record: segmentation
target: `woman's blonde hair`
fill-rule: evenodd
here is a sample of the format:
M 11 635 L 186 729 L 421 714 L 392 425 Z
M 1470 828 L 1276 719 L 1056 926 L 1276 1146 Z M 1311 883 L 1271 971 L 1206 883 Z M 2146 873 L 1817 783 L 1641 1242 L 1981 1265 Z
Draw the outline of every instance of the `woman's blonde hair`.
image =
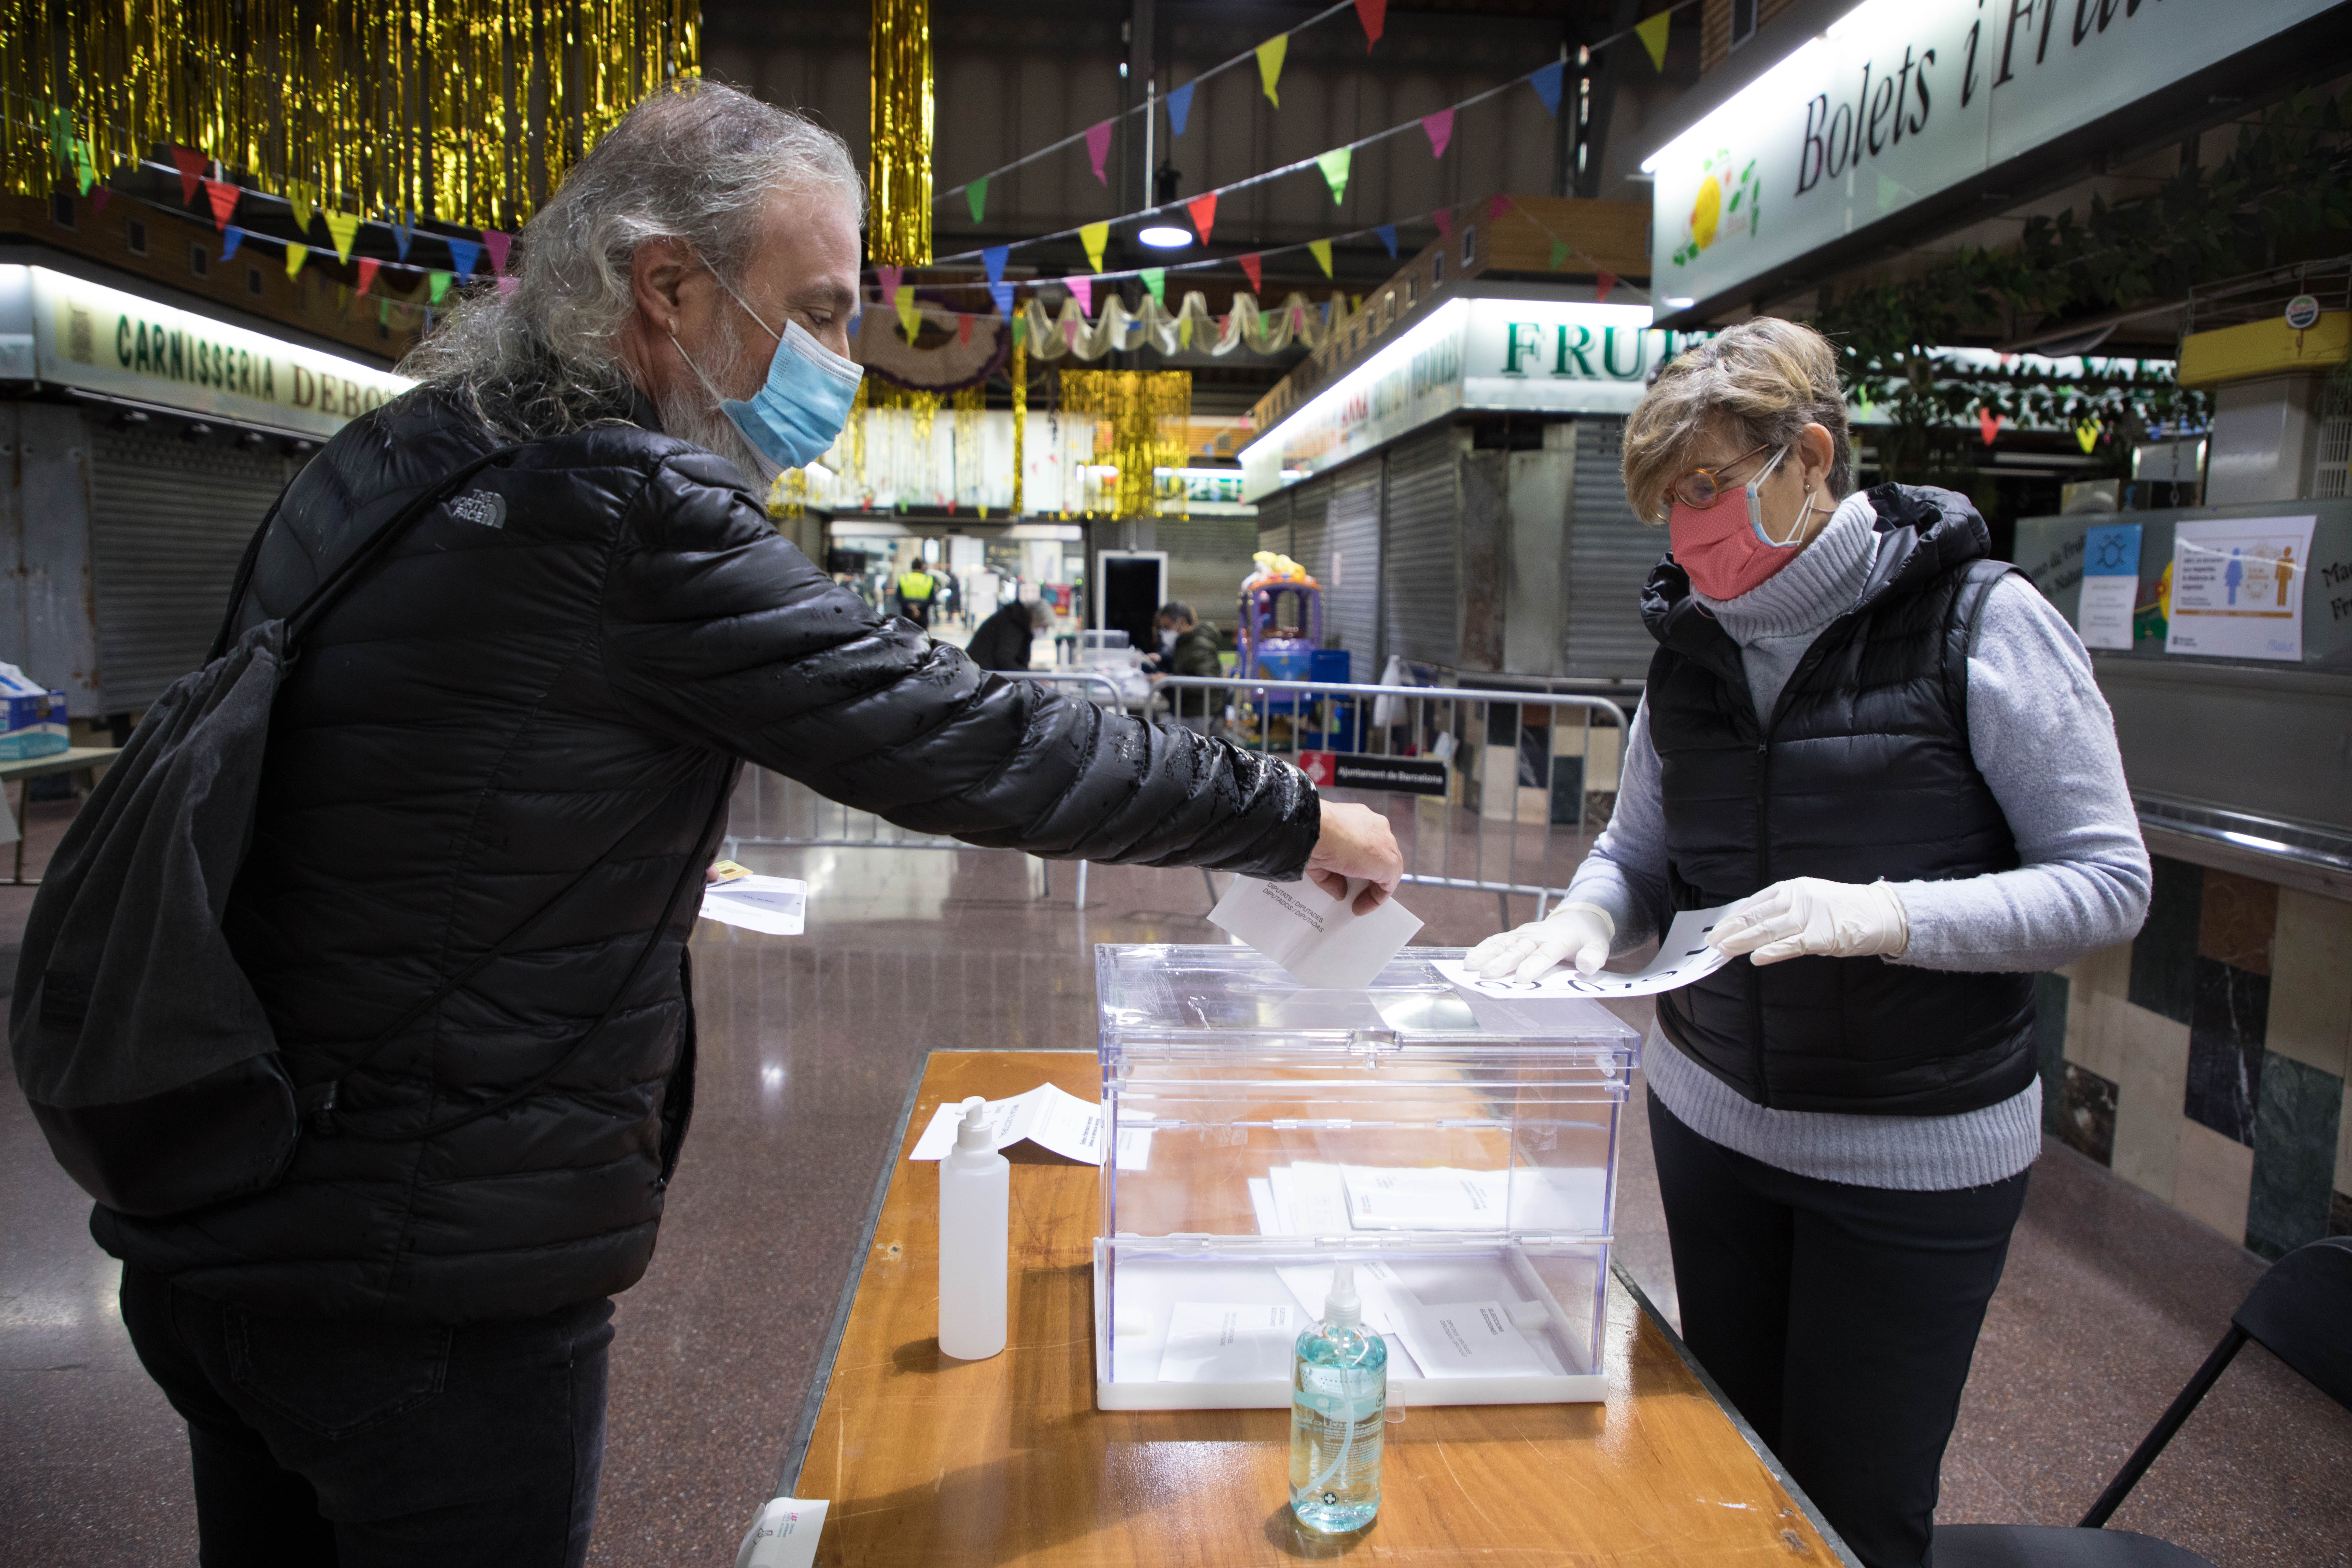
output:
M 1738 447 L 1790 446 L 1808 424 L 1820 424 L 1831 433 L 1833 455 L 1827 482 L 1833 500 L 1842 500 L 1852 484 L 1851 447 L 1845 402 L 1833 346 L 1811 328 L 1785 320 L 1760 317 L 1741 322 L 1686 351 L 1664 368 L 1628 420 L 1623 443 L 1622 476 L 1635 514 L 1651 523 L 1665 521 L 1666 487 L 1692 466 L 1692 449 L 1711 426 L 1720 425 Z

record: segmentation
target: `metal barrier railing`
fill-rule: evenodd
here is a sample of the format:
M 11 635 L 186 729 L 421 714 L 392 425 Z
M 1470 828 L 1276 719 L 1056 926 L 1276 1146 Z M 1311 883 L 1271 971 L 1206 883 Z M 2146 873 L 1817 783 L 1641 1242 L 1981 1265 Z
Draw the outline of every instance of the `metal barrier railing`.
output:
M 1415 796 L 1411 813 L 1388 813 L 1405 853 L 1407 883 L 1496 894 L 1501 926 L 1509 926 L 1509 898 L 1530 897 L 1539 919 L 1573 873 L 1555 830 L 1572 826 L 1562 790 L 1571 792 L 1574 836 L 1564 847 L 1580 855 L 1590 837 L 1591 797 L 1612 793 L 1629 718 L 1617 700 L 1587 693 L 1184 677 L 1158 679 L 1148 699 L 1135 699 L 1100 672 L 1063 669 L 1013 677 L 1082 688 L 1097 703 L 1170 721 L 1302 765 L 1324 790 Z M 747 847 L 965 849 L 961 840 L 908 832 L 773 773 L 748 773 L 730 814 L 728 853 Z M 1082 860 L 1076 870 L 1076 907 L 1086 907 L 1087 867 Z M 1203 871 L 1213 903 L 1218 889 Z

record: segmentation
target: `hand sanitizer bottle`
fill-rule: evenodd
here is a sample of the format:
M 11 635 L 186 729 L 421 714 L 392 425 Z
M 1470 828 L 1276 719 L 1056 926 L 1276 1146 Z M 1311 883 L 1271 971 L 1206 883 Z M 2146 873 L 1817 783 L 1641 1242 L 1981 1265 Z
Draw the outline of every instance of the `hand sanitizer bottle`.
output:
M 1320 1322 L 1304 1331 L 1295 1344 L 1289 1481 L 1293 1513 L 1309 1530 L 1339 1534 L 1371 1523 L 1380 1503 L 1380 1470 L 1385 1415 L 1387 1348 L 1381 1336 L 1364 1331 L 1350 1264 L 1338 1264 Z
M 1003 1352 L 1007 1339 L 1010 1163 L 994 1147 L 984 1100 L 974 1096 L 964 1100 L 955 1146 L 940 1163 L 938 1342 L 943 1355 L 962 1360 L 986 1359 Z

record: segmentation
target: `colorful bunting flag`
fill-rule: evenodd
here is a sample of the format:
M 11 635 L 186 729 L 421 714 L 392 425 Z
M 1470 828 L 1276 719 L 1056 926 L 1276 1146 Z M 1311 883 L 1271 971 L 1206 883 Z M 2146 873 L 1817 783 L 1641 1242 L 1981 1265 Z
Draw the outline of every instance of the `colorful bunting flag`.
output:
M 1249 282 L 1253 292 L 1263 292 L 1262 269 L 1262 258 L 1257 252 L 1240 256 L 1237 259 Z
M 1450 141 L 1454 121 L 1454 109 L 1448 108 L 1422 118 L 1421 123 L 1431 143 L 1433 157 L 1442 158 Z
M 1609 294 L 1618 281 L 1617 276 L 1604 269 L 1597 271 L 1594 287 L 1596 302 L 1605 302 Z
M 1108 120 L 1088 127 L 1085 133 L 1085 140 L 1093 174 L 1098 182 L 1107 185 L 1106 162 L 1114 122 Z
M 1511 206 L 1511 198 L 1506 195 L 1497 194 L 1489 198 L 1488 207 L 1489 222 L 1499 220 Z
M 220 258 L 224 262 L 233 258 L 236 252 L 247 231 L 237 226 L 228 226 L 223 230 L 225 241 Z
M 1327 279 L 1332 276 L 1332 252 L 1331 242 L 1326 238 L 1308 242 L 1308 248 Z
M 1636 25 L 1634 30 L 1651 58 L 1654 69 L 1663 74 L 1664 58 L 1667 47 L 1673 13 L 1670 9 L 1659 12 Z
M 1450 208 L 1434 210 L 1431 215 L 1432 219 L 1439 230 L 1442 237 L 1450 240 L 1453 233 L 1454 215 Z
M 478 244 L 450 237 L 446 242 L 451 257 L 452 269 L 456 278 L 461 279 L 470 277 L 476 268 L 482 249 Z
M 297 195 L 290 194 L 287 196 L 293 222 L 299 235 L 307 236 L 314 210 L 313 205 L 306 197 Z
M 973 329 L 973 318 L 971 313 L 959 311 L 957 315 L 957 329 L 959 345 L 969 345 Z
M 1557 60 L 1533 72 L 1529 79 L 1549 114 L 1557 115 L 1562 95 L 1565 62 Z
M 101 214 L 112 195 L 110 187 L 100 186 L 89 194 L 92 202 L 94 214 Z
M 1565 242 L 1555 238 L 1551 241 L 1549 265 L 1550 269 L 1556 271 L 1561 269 L 1570 251 L 1570 247 Z
M 1008 283 L 997 282 L 990 284 L 990 294 L 999 315 L 1009 318 L 1013 315 L 1013 286 Z
M 1069 275 L 1062 280 L 1078 302 L 1082 312 L 1091 316 L 1092 310 L 1093 279 L 1079 275 Z
M 1214 224 L 1218 198 L 1214 191 L 1188 201 L 1186 210 L 1195 228 L 1198 238 L 1204 245 L 1209 242 Z
M 983 263 L 989 281 L 992 286 L 1001 284 L 1009 258 L 1010 247 L 985 247 L 982 253 Z
M 1373 231 L 1382 243 L 1390 258 L 1394 260 L 1398 255 L 1398 228 L 1393 223 L 1376 226 Z
M 497 279 L 497 287 L 501 297 L 511 297 L 520 287 L 520 279 L 511 276 L 501 275 Z
M 2092 454 L 2104 430 L 2103 423 L 2095 418 L 2087 418 L 2074 428 L 2074 434 L 2082 451 L 2086 455 Z
M 1078 233 L 1093 270 L 1099 273 L 1103 268 L 1103 258 L 1108 237 L 1109 224 L 1106 221 L 1083 226 Z
M 482 229 L 483 242 L 490 257 L 494 271 L 502 275 L 505 271 L 507 259 L 513 238 L 511 234 L 488 229 Z
M 877 265 L 876 270 L 880 286 L 882 300 L 886 306 L 896 306 L 901 291 L 903 268 L 898 266 Z
M 97 183 L 98 177 L 90 146 L 87 141 L 76 139 L 72 144 L 73 161 L 79 194 L 87 196 Z
M 1185 131 L 1196 83 L 1190 82 L 1171 90 L 1165 100 L 1171 127 L 1171 137 L 1181 137 Z
M 1010 321 L 1013 344 L 1017 348 L 1025 345 L 1027 323 L 1025 314 L 1013 316 Z
M 897 315 L 906 339 L 910 345 L 916 342 L 921 328 L 920 308 L 915 290 L 901 287 L 896 291 L 894 302 Z
M 1355 0 L 1355 6 L 1360 22 L 1367 37 L 1367 53 L 1370 52 L 1382 35 L 1387 0 Z
M 1164 306 L 1166 289 L 1166 268 L 1153 268 L 1141 269 L 1139 276 L 1146 288 L 1153 298 Z
M 228 218 L 235 213 L 241 192 L 239 187 L 230 182 L 206 178 L 202 183 L 217 229 L 226 230 Z
M 989 176 L 983 175 L 968 182 L 966 187 L 967 200 L 972 221 L 976 223 L 983 221 L 989 182 Z
M 1979 408 L 1979 423 L 1983 444 L 1988 447 L 1994 445 L 2000 423 L 2000 417 L 1990 408 Z
M 1279 103 L 1276 89 L 1286 52 L 1287 34 L 1276 37 L 1259 45 L 1255 51 L 1264 93 L 1278 110 Z
M 429 302 L 436 306 L 444 300 L 456 280 L 452 273 L 441 270 L 431 270 L 427 276 L 427 287 Z
M 306 259 L 310 247 L 301 244 L 289 244 L 286 248 L 286 270 L 289 279 L 299 274 Z
M 357 263 L 358 284 L 357 293 L 366 294 L 372 287 L 381 265 L 375 258 L 361 258 Z
M 331 210 L 321 214 L 331 237 L 339 260 L 348 263 L 360 219 L 357 215 Z
M 171 159 L 177 170 L 183 189 L 184 205 L 193 205 L 199 190 L 206 160 L 202 153 L 173 145 L 171 149 Z M 69 142 L 61 145 L 61 151 L 69 151 Z
M 1316 162 L 1331 190 L 1336 206 L 1342 201 L 1351 167 L 1352 149 L 1341 146 L 1318 155 Z
M 397 258 L 404 263 L 414 235 L 414 220 L 413 212 L 405 215 L 406 221 L 403 223 L 397 216 L 391 225 Z

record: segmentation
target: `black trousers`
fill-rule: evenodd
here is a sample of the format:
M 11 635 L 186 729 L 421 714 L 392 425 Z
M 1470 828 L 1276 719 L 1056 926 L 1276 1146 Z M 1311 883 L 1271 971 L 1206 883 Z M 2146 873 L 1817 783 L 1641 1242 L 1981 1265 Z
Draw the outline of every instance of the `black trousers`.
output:
M 1681 1122 L 1652 1094 L 1648 1114 L 1687 1345 L 1864 1563 L 1874 1568 L 1927 1565 L 1940 1468 L 1988 1300 L 1998 1283 L 2026 1189 L 2027 1174 L 1978 1188 L 1935 1192 L 1895 1191 L 1827 1182 L 1786 1173 L 1712 1142 Z
M 153 1274 L 126 1267 L 120 1296 L 124 1322 L 142 1363 L 188 1426 L 204 1568 L 574 1568 L 584 1561 L 594 1516 L 603 1455 L 611 1301 L 600 1299 L 542 1318 L 453 1328 L 363 1324 L 269 1317 L 210 1302 Z

